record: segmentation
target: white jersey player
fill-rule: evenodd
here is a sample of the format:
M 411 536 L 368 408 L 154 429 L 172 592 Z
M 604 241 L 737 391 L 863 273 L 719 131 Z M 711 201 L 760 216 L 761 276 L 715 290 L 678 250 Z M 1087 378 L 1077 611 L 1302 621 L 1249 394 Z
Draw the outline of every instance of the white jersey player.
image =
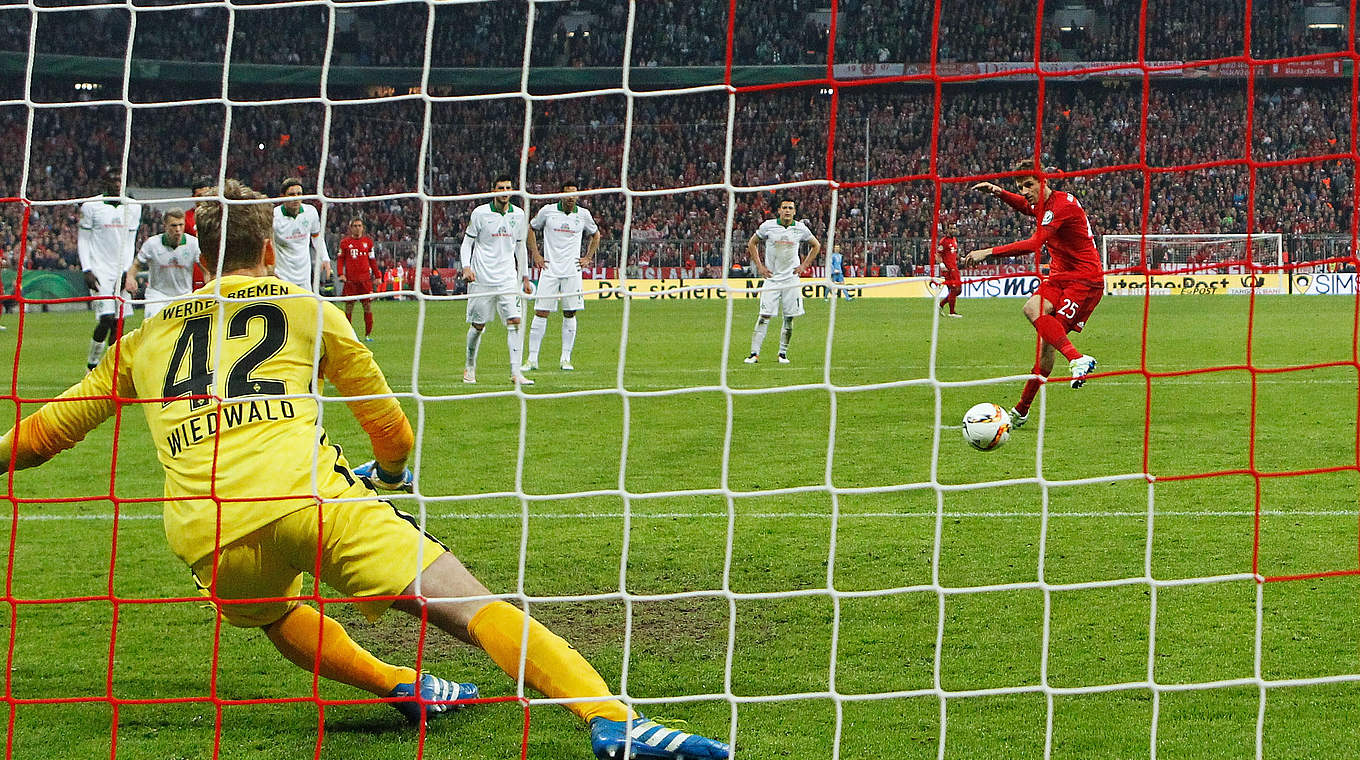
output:
M 522 370 L 537 370 L 540 347 L 546 332 L 549 314 L 557 309 L 560 300 L 563 312 L 560 366 L 562 370 L 573 370 L 572 353 L 577 332 L 576 313 L 584 307 L 582 268 L 589 265 L 598 249 L 601 234 L 589 210 L 578 205 L 576 193 L 579 188 L 574 181 L 562 184 L 563 196 L 560 201 L 541 208 L 531 223 L 530 243 L 535 230 L 543 235 L 541 257 L 535 251 L 535 263 L 541 270 L 535 297 L 535 314 L 530 326 L 528 359 Z M 587 250 L 582 254 L 583 239 L 587 235 L 591 236 Z
M 197 239 L 185 233 L 185 213 L 171 209 L 163 215 L 163 234 L 151 237 L 144 241 L 127 273 L 127 290 L 135 293 L 137 274 L 144 265 L 148 272 L 148 280 L 143 300 L 145 304 L 144 320 L 150 320 L 170 302 L 192 292 L 194 268 L 198 261 L 200 252 Z
M 521 375 L 520 364 L 522 352 L 520 291 L 528 295 L 532 290 L 528 274 L 526 239 L 529 227 L 526 212 L 510 203 L 513 182 L 507 174 L 496 177 L 492 190 L 496 193 L 491 202 L 476 207 L 470 217 L 462 244 L 460 265 L 468 285 L 467 321 L 470 325 L 466 338 L 465 383 L 475 383 L 478 350 L 485 325 L 498 314 L 506 326 L 512 382 L 525 385 L 534 383 Z
M 97 319 L 87 360 L 87 368 L 94 369 L 107 347 L 118 340 L 121 320 L 131 313 L 131 305 L 122 295 L 124 290 L 124 276 L 134 256 L 135 236 L 140 223 L 142 209 L 140 204 L 109 199 L 84 202 L 81 206 L 77 242 L 78 254 L 87 287 L 95 298 L 93 304 Z M 115 172 L 107 172 L 101 180 L 105 196 L 119 196 L 121 191 L 120 176 Z
M 783 319 L 778 360 L 782 364 L 788 364 L 787 351 L 792 332 L 793 319 L 804 314 L 799 274 L 807 269 L 817 257 L 821 248 L 820 242 L 803 222 L 794 220 L 796 205 L 792 199 L 782 199 L 778 205 L 777 218 L 764 221 L 748 241 L 748 250 L 759 275 L 764 278 L 760 293 L 760 306 L 758 320 L 752 335 L 750 352 L 744 363 L 753 364 L 758 362 L 760 350 L 767 332 L 769 320 L 777 313 L 783 312 Z M 808 242 L 808 254 L 800 259 L 799 253 L 803 242 Z M 762 241 L 765 255 L 763 261 L 759 249 Z
M 319 273 L 321 282 L 328 282 L 331 278 L 330 257 L 325 243 L 319 214 L 315 207 L 304 203 L 299 198 L 285 201 L 274 209 L 273 234 L 275 250 L 274 276 L 312 291 L 319 289 L 314 274 Z M 289 178 L 284 180 L 282 187 L 283 196 L 287 198 L 301 196 L 303 192 L 301 179 Z

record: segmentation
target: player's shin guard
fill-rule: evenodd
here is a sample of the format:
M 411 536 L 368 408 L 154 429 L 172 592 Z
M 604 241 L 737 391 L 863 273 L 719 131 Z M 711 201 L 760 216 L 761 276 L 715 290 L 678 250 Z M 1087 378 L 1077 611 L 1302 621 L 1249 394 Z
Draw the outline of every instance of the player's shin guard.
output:
M 574 315 L 570 317 L 564 317 L 562 323 L 562 343 L 561 356 L 563 360 L 570 360 L 572 354 L 577 333 L 577 319 Z
M 371 311 L 365 308 L 363 316 L 364 317 L 365 331 L 365 336 L 371 335 L 373 328 L 373 316 Z
M 781 355 L 787 353 L 793 331 L 793 317 L 784 316 L 780 336 L 780 345 L 779 352 Z
M 1023 415 L 1027 415 L 1033 401 L 1039 390 L 1043 386 L 1043 381 L 1031 377 L 1026 383 L 1022 391 L 1021 397 L 1018 403 L 1014 407 L 1017 412 Z M 1049 373 L 1045 371 L 1037 365 L 1031 370 L 1034 374 L 1048 377 Z
M 572 646 L 531 617 L 528 622 L 527 641 L 524 657 L 524 676 L 526 684 L 551 698 L 592 697 L 608 697 L 610 690 L 599 674 Z M 509 677 L 518 678 L 521 646 L 525 638 L 525 612 L 503 600 L 486 604 L 471 620 L 468 627 L 469 636 Z M 587 722 L 596 717 L 622 721 L 631 717 L 627 706 L 611 697 L 600 701 L 575 702 L 562 705 Z
M 477 364 L 477 357 L 481 339 L 482 331 L 470 326 L 466 338 L 466 353 L 465 366 L 468 368 L 475 368 Z
M 751 354 L 759 354 L 762 345 L 768 329 L 768 318 L 762 315 L 758 319 L 757 323 L 754 329 L 751 341 Z
M 1044 314 L 1034 321 L 1035 330 L 1045 342 L 1052 346 L 1070 360 L 1078 359 L 1083 355 L 1076 349 L 1068 338 L 1067 333 L 1062 324 L 1057 318 L 1050 314 Z
M 507 344 L 509 351 L 511 374 L 512 377 L 520 374 L 520 369 L 523 350 L 523 341 L 519 324 L 507 325 Z
M 97 365 L 105 352 L 107 348 L 107 343 L 102 339 L 96 338 L 92 340 L 87 357 L 87 367 L 92 368 Z
M 278 621 L 265 628 L 266 634 L 281 654 L 301 668 L 325 678 L 359 688 L 379 696 L 385 696 L 399 684 L 413 682 L 417 673 L 412 669 L 390 665 L 378 659 L 354 642 L 339 623 L 307 605 L 298 605 Z
M 547 318 L 536 315 L 531 320 L 529 335 L 529 340 L 528 355 L 529 363 L 533 364 L 537 362 L 539 355 L 542 341 L 546 333 L 548 322 Z

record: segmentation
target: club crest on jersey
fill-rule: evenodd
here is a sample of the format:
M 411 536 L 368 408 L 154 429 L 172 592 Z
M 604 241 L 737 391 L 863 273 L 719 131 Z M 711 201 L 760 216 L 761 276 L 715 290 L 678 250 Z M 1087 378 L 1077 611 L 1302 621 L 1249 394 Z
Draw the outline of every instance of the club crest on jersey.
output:
M 1041 225 L 1047 225 L 1051 223 L 1054 217 L 1053 210 L 1047 210 L 1044 215 L 1041 222 Z

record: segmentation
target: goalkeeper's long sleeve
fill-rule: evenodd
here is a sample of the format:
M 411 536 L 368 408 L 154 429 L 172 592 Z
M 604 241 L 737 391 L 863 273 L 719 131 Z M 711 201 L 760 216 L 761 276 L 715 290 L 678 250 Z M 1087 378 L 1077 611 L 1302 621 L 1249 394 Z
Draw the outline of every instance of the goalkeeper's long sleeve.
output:
M 114 350 L 107 352 L 99 364 L 78 383 L 69 388 L 53 401 L 47 403 L 0 438 L 0 451 L 13 451 L 15 469 L 23 469 L 40 465 L 83 440 L 86 435 L 115 412 L 114 388 L 119 388 L 118 396 L 132 397 L 131 374 L 131 347 L 136 344 L 139 334 L 136 330 L 120 340 Z
M 340 309 L 323 309 L 323 352 L 321 372 L 345 396 L 374 396 L 346 403 L 371 440 L 375 459 L 387 469 L 394 463 L 403 463 L 414 446 L 414 433 L 399 402 L 391 396 L 392 392 L 371 352 L 357 337 L 351 325 Z

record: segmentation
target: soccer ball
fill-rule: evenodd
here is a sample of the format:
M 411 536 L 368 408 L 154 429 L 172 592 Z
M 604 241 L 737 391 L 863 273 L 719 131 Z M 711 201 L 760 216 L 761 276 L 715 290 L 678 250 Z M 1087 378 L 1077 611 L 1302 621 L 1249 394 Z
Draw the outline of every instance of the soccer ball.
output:
M 1008 440 L 1011 427 L 1011 419 L 1009 413 L 1003 408 L 993 403 L 984 402 L 975 405 L 966 412 L 962 421 L 962 436 L 970 445 L 979 450 L 988 451 L 998 448 Z

